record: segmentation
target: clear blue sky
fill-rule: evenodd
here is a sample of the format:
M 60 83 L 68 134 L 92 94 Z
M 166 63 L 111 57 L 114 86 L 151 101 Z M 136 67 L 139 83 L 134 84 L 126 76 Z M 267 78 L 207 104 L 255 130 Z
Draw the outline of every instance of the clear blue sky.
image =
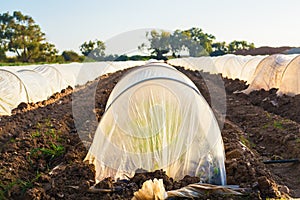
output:
M 33 0 L 27 1 L 23 0 L 1 0 L 0 7 L 0 12 L 11 12 L 17 10 L 31 16 L 41 27 L 46 34 L 48 41 L 54 43 L 59 50 L 71 50 L 79 51 L 79 46 L 85 41 L 96 38 L 104 41 L 124 32 L 145 28 L 158 28 L 167 30 L 186 29 L 193 27 L 200 27 L 206 32 L 215 35 L 218 41 L 246 40 L 250 42 L 254 42 L 257 46 L 281 46 L 285 45 L 296 46 L 300 46 L 300 1 L 296 0 L 253 0 L 249 1 L 237 0 L 191 0 L 187 1 L 177 0 L 144 0 L 129 0 L 125 1 L 109 0 L 105 1 L 99 0 Z

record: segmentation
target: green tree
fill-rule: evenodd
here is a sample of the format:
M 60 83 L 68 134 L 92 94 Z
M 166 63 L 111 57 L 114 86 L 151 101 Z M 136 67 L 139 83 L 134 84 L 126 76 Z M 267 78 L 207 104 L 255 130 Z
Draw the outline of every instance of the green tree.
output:
M 193 27 L 193 28 L 183 31 L 183 34 L 189 39 L 185 41 L 184 40 L 185 44 L 184 45 L 188 48 L 190 56 L 196 57 L 198 56 L 202 56 L 210 54 L 212 51 L 212 43 L 215 38 L 216 37 L 210 34 L 204 33 L 202 29 Z
M 176 30 L 172 33 L 170 37 L 170 46 L 172 51 L 173 57 L 180 57 L 180 53 L 185 50 L 187 50 L 187 46 L 185 46 L 185 45 L 190 38 L 189 38 L 187 34 L 185 34 L 180 30 Z
M 6 57 L 5 50 L 0 47 L 0 61 L 5 62 L 6 61 Z
M 35 62 L 39 60 L 51 60 L 50 56 L 54 57 L 57 52 L 54 45 L 46 42 L 45 35 L 40 28 L 30 16 L 24 15 L 19 11 L 15 11 L 11 16 L 8 12 L 6 13 L 0 14 L 0 44 L 2 48 L 4 47 L 5 51 L 9 51 L 15 53 L 19 61 L 26 62 Z
M 151 54 L 155 56 L 153 57 L 160 60 L 162 59 L 166 59 L 167 58 L 163 55 L 169 52 L 171 50 L 170 45 L 170 33 L 166 31 L 162 31 L 152 30 L 151 32 L 147 32 L 146 35 L 147 38 L 150 43 L 150 47 L 148 47 L 144 42 L 141 46 L 137 47 L 141 50 L 146 49 L 151 50 Z
M 94 60 L 103 60 L 103 59 L 105 55 L 105 47 L 106 49 L 104 42 L 103 42 L 99 40 L 93 40 L 95 41 L 89 40 L 91 41 L 85 42 L 80 46 L 80 50 L 83 55 L 90 58 Z
M 75 52 L 73 51 L 63 51 L 62 56 L 64 60 L 64 61 L 69 62 L 79 62 L 83 61 L 83 58 Z
M 39 50 L 38 51 L 39 55 L 35 60 L 35 61 L 40 62 L 56 62 L 56 56 L 58 52 L 58 51 L 53 44 L 46 42 L 45 43 L 41 43 L 39 46 Z
M 212 49 L 214 51 L 209 54 L 212 56 L 220 56 L 225 54 L 229 51 L 228 50 L 226 42 L 216 42 L 212 44 Z
M 238 50 L 245 50 L 254 49 L 255 47 L 254 43 L 249 43 L 246 41 L 239 41 L 236 40 L 232 41 L 230 44 L 229 42 L 227 49 L 228 47 L 228 53 L 233 53 L 237 51 Z

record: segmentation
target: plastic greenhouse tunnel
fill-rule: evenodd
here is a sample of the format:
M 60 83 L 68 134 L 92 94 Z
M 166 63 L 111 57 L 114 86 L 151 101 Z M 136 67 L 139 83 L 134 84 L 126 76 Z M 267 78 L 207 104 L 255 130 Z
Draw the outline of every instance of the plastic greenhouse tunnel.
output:
M 134 175 L 137 169 L 143 169 L 149 171 L 163 169 L 167 175 L 177 180 L 182 179 L 185 175 L 198 176 L 201 182 L 222 185 L 226 185 L 226 177 L 224 161 L 225 157 L 223 142 L 218 124 L 210 107 L 192 81 L 176 69 L 164 63 L 150 63 L 150 64 L 134 68 L 125 75 L 117 84 L 110 95 L 105 112 L 99 124 L 88 153 L 85 159 L 94 164 L 96 171 L 96 180 L 100 181 L 107 177 L 125 179 Z

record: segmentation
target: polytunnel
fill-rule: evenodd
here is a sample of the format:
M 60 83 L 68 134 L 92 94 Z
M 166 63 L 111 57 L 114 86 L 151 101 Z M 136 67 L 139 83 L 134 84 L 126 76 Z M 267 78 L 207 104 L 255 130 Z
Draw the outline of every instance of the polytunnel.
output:
M 35 70 L 33 69 L 37 67 L 41 65 L 25 65 L 23 66 L 5 66 L 1 67 L 1 69 L 5 69 L 6 70 L 14 73 L 20 70 Z
M 76 85 L 82 85 L 88 82 L 88 81 L 92 81 L 100 76 L 104 74 L 108 65 L 108 62 L 91 62 L 87 63 L 82 63 L 80 67 L 80 69 L 76 77 Z
M 60 92 L 63 88 L 67 88 L 68 86 L 67 82 L 64 79 L 62 75 L 59 70 L 52 66 L 48 65 L 40 65 L 32 70 L 38 73 L 49 83 L 52 83 L 50 84 L 49 85 L 51 90 L 51 94 L 53 94 L 57 92 Z
M 21 102 L 28 102 L 28 97 L 26 89 L 23 82 L 22 81 L 17 75 L 12 72 L 2 69 L 0 69 L 0 115 L 10 115 L 12 109 L 17 107 Z
M 218 73 L 222 73 L 223 71 L 224 66 L 225 64 L 230 58 L 235 57 L 236 57 L 235 55 L 231 54 L 226 54 L 226 55 L 215 57 L 214 56 L 213 62 L 214 60 L 214 64 Z
M 229 56 L 226 60 L 223 65 L 223 67 L 221 72 L 223 77 L 227 77 L 233 79 L 240 78 L 243 68 L 244 64 L 248 61 L 252 59 L 252 56 Z
M 60 64 L 42 65 L 11 66 L 3 66 L 0 70 L 0 82 L 1 86 L 0 93 L 0 115 L 10 115 L 12 109 L 16 108 L 21 102 L 36 102 L 46 100 L 53 94 L 62 90 L 69 86 L 74 87 L 77 85 L 81 85 L 85 84 L 89 81 L 92 81 L 98 77 L 107 73 L 111 73 L 138 65 L 145 64 L 145 61 L 127 61 L 125 62 L 101 62 L 79 63 Z
M 75 81 L 74 85 L 82 85 L 97 78 L 102 75 L 110 73 L 113 73 L 119 70 L 123 70 L 132 67 L 140 65 L 145 64 L 145 61 L 125 61 L 123 62 L 120 61 L 116 62 L 91 62 L 78 64 L 77 67 L 74 62 L 73 66 L 76 66 L 74 75 L 75 77 Z M 69 66 L 68 70 L 72 70 L 71 66 L 70 68 Z
M 75 87 L 76 83 L 76 80 L 82 65 L 83 64 L 77 63 L 71 63 L 67 64 L 59 64 L 51 65 L 55 68 L 61 73 L 64 80 L 67 84 L 68 86 Z
M 173 59 L 167 60 L 167 63 L 174 66 L 178 66 L 186 68 L 188 68 L 188 63 L 186 62 L 186 58 L 177 58 Z
M 213 74 L 217 74 L 218 72 L 214 64 L 214 61 L 212 57 L 202 56 L 204 57 L 196 57 L 184 58 L 180 58 L 172 59 L 167 61 L 169 65 L 170 64 L 176 66 L 180 66 L 186 68 L 186 69 L 197 70 L 201 71 L 202 69 L 204 72 L 208 72 Z
M 22 81 L 26 89 L 28 97 L 28 102 L 36 102 L 40 101 L 45 100 L 50 96 L 52 95 L 50 84 L 42 75 L 35 71 L 31 70 L 20 70 L 15 73 Z
M 246 83 L 251 83 L 253 79 L 253 76 L 258 65 L 266 56 L 253 56 L 252 58 L 245 63 L 244 64 L 242 68 L 242 69 L 239 79 L 248 82 Z
M 222 185 L 226 184 L 226 178 L 224 162 L 224 147 L 218 124 L 210 107 L 191 80 L 180 72 L 170 66 L 159 66 L 159 64 L 149 64 L 143 67 L 138 67 L 126 74 L 117 84 L 110 95 L 105 112 L 99 124 L 88 153 L 85 159 L 94 164 L 96 171 L 96 180 L 100 181 L 107 177 L 120 178 L 124 179 L 134 175 L 137 169 L 152 171 L 159 169 L 165 170 L 168 176 L 172 177 L 176 180 L 183 178 L 185 175 L 198 176 L 202 182 Z
M 119 61 L 115 62 L 107 62 L 108 64 L 108 66 L 106 70 L 104 71 L 107 73 L 113 73 L 117 71 L 122 70 L 133 67 L 134 66 L 140 66 L 145 64 L 147 62 L 143 61 Z
M 283 73 L 281 83 L 279 87 L 279 89 L 277 93 L 279 95 L 286 94 L 290 96 L 294 96 L 298 94 L 300 94 L 300 79 L 299 81 L 300 73 L 300 55 L 299 55 L 296 57 L 288 64 Z
M 193 87 L 193 88 L 199 92 L 197 88 L 190 79 L 180 72 L 173 67 L 169 65 L 162 63 L 151 63 L 134 70 L 127 75 L 122 78 L 119 82 L 114 88 L 110 95 L 106 105 L 106 109 L 110 106 L 113 101 L 124 91 L 131 86 L 136 84 L 144 80 L 144 79 L 159 78 L 171 78 L 175 77 L 180 81 L 187 83 Z
M 248 88 L 246 90 L 242 91 L 246 94 L 248 94 L 255 90 L 261 90 L 259 89 L 269 90 L 272 88 L 279 88 L 284 70 L 290 62 L 296 55 L 290 55 L 276 54 L 267 57 L 262 60 L 258 65 L 253 76 L 255 76 L 254 77 Z

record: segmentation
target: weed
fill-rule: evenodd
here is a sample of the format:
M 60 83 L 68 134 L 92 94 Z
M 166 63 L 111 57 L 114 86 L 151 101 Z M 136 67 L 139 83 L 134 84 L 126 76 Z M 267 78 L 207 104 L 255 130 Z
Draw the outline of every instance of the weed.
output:
M 267 112 L 266 114 L 267 118 L 271 119 L 272 118 L 271 114 Z
M 52 159 L 61 155 L 65 152 L 65 150 L 64 146 L 60 145 L 57 145 L 53 143 L 51 143 L 50 146 L 50 148 L 36 148 L 31 150 L 29 158 L 31 161 L 31 156 L 37 157 L 41 157 L 44 156 L 49 158 Z
M 244 136 L 240 136 L 241 143 L 247 147 L 249 148 L 253 147 L 252 148 L 256 146 L 255 144 L 251 142 L 246 138 Z
M 262 128 L 265 129 L 269 128 L 269 124 L 265 124 L 265 126 L 264 124 Z
M 41 129 L 42 127 L 41 123 L 38 122 L 36 126 L 37 129 Z
M 50 118 L 48 118 L 45 120 L 45 124 L 48 128 L 52 128 L 53 126 L 53 125 Z
M 272 122 L 269 123 L 262 126 L 263 129 L 266 129 L 272 126 L 275 128 L 279 129 L 283 129 L 284 127 L 283 128 L 283 123 L 279 122 L 281 121 L 274 120 L 272 125 Z
M 280 121 L 274 120 L 273 124 L 273 128 L 274 127 L 278 129 L 283 129 L 283 125 Z
M 20 180 L 22 192 L 24 193 L 29 189 L 33 187 L 34 182 L 35 182 L 41 177 L 41 173 L 37 172 L 35 177 L 31 180 L 30 181 L 26 181 Z
M 243 136 L 241 136 L 240 139 L 242 143 L 243 144 L 248 147 L 250 146 L 250 142 L 247 140 L 249 139 L 247 139 Z
M 10 138 L 9 142 L 14 143 L 16 142 L 16 139 L 12 137 L 13 138 Z
M 37 172 L 35 177 L 31 180 L 27 180 L 17 179 L 7 184 L 0 183 L 0 189 L 1 187 L 0 194 L 0 199 L 7 199 L 6 197 L 8 192 L 15 186 L 19 186 L 23 194 L 29 189 L 33 187 L 34 182 L 38 180 L 41 175 L 39 172 Z
M 219 175 L 219 168 L 218 167 L 214 167 L 214 173 L 215 175 Z
M 40 135 L 42 134 L 38 131 L 34 131 L 36 132 L 31 133 L 31 137 L 34 138 L 42 136 Z
M 0 199 L 8 199 L 5 197 L 8 192 L 13 188 L 13 186 L 17 184 L 17 183 L 18 182 L 14 181 L 10 183 L 9 183 L 6 185 L 2 183 L 0 183 L 0 189 L 1 187 L 0 192 Z
M 48 135 L 52 137 L 52 138 L 56 138 L 57 137 L 55 131 L 55 129 L 48 129 L 45 133 L 45 135 Z

